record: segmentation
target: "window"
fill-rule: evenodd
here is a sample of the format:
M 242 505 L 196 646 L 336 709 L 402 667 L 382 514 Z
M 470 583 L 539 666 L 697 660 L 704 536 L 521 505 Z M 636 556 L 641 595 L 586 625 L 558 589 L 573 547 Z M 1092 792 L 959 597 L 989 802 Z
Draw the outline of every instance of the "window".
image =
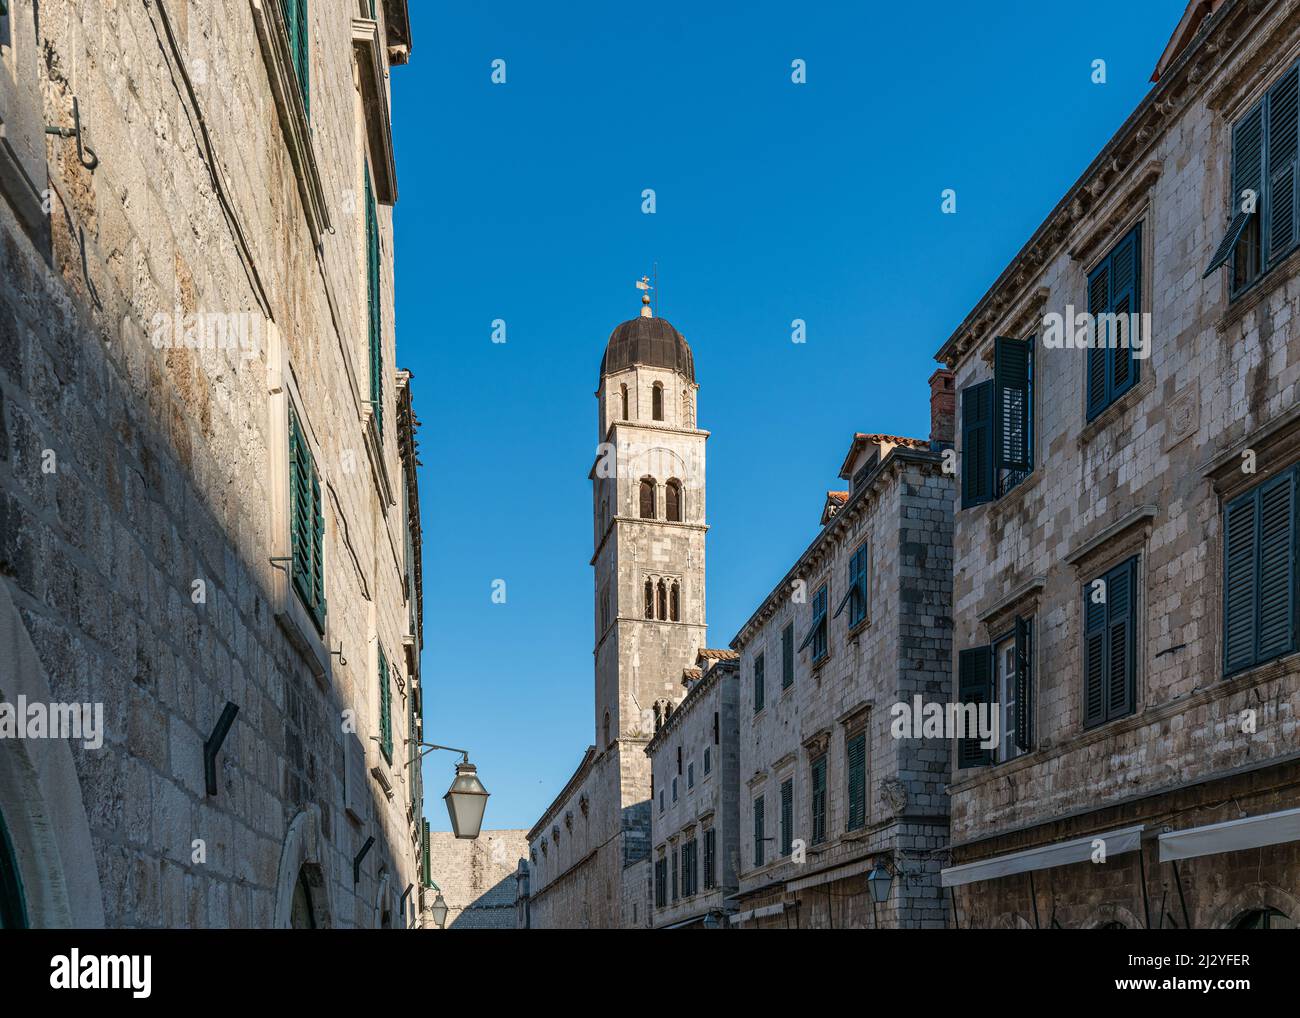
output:
M 655 382 L 652 388 L 652 418 L 656 421 L 664 421 L 664 410 L 663 387 L 661 383 Z
M 676 770 L 679 777 L 683 772 L 683 752 L 681 747 L 679 746 L 676 751 Z
M 378 433 L 383 435 L 383 383 L 380 260 L 380 246 L 376 207 L 368 166 L 365 171 L 365 218 L 367 253 L 368 346 L 370 375 L 369 399 Z
M 678 778 L 674 777 L 672 780 L 672 800 L 675 804 L 678 800 Z
M 687 788 L 690 789 L 694 788 L 695 783 L 694 772 L 694 764 L 692 761 L 687 768 Z
M 991 762 L 991 750 L 982 745 L 977 733 L 976 712 L 992 701 L 992 655 L 988 646 L 963 649 L 959 654 L 958 665 L 958 712 L 959 724 L 964 723 L 968 737 L 958 737 L 957 766 L 961 768 L 984 765 Z
M 1130 348 L 1132 318 L 1141 312 L 1141 226 L 1140 222 L 1117 245 L 1088 276 L 1088 311 L 1095 325 L 1094 344 L 1087 355 L 1087 418 L 1091 420 L 1137 383 L 1140 371 L 1140 360 L 1133 357 Z
M 674 581 L 671 586 L 669 594 L 669 619 L 675 622 L 680 621 L 680 590 L 679 583 Z
M 993 648 L 996 690 L 996 701 L 1002 706 L 999 721 L 999 744 L 994 751 L 996 762 L 1004 762 L 1014 759 L 1030 748 L 1030 728 L 1032 721 L 1032 620 L 1016 619 L 1014 631 L 994 643 Z
M 705 747 L 703 754 L 703 773 L 707 776 L 711 771 L 711 747 Z
M 761 652 L 755 657 L 753 674 L 754 708 L 755 715 L 764 708 L 765 700 L 765 655 Z
M 703 833 L 704 849 L 704 865 L 703 875 L 704 885 L 707 890 L 717 887 L 716 864 L 716 832 L 712 827 Z
M 792 853 L 793 845 L 793 779 L 787 779 L 780 785 L 780 851 L 783 856 L 788 856 Z
M 640 517 L 644 519 L 652 519 L 656 518 L 655 497 L 655 481 L 651 478 L 644 478 L 640 480 L 639 493 L 639 507 Z
M 827 802 L 827 755 L 823 754 L 812 762 L 810 771 L 811 799 L 811 844 L 817 844 L 826 839 Z
M 649 619 L 654 619 L 654 588 L 652 580 L 647 577 L 644 587 L 644 618 Z
M 666 883 L 667 879 L 667 858 L 661 857 L 655 861 L 654 882 L 655 906 L 661 909 L 666 907 L 667 901 Z
M 671 849 L 671 899 L 674 904 L 679 900 L 679 858 L 676 846 Z
M 662 788 L 659 791 L 659 809 L 660 813 L 663 813 L 665 808 L 665 803 L 664 792 Z
M 1296 203 L 1300 196 L 1300 168 L 1297 163 L 1297 90 L 1300 85 L 1300 72 L 1295 64 L 1286 71 L 1255 106 L 1233 126 L 1231 217 L 1227 230 L 1206 271 L 1206 276 L 1230 261 L 1232 269 L 1230 292 L 1235 298 L 1289 254 L 1300 240 L 1300 218 Z
M 758 867 L 764 865 L 765 847 L 765 805 L 763 796 L 759 795 L 753 801 L 754 849 L 754 866 Z
M 812 660 L 815 664 L 826 657 L 828 652 L 827 625 L 828 585 L 824 584 L 814 594 L 812 605 L 812 619 L 809 631 L 797 650 L 801 652 L 811 645 L 812 649 Z
M 289 38 L 289 48 L 300 90 L 305 111 L 310 115 L 308 11 L 308 0 L 284 0 L 284 15 Z
M 852 831 L 866 827 L 866 802 L 867 792 L 866 769 L 866 732 L 862 731 L 849 738 L 846 743 L 847 777 L 846 797 L 847 811 L 846 830 Z
M 391 688 L 388 662 L 381 646 L 378 650 L 379 718 L 380 749 L 386 761 L 392 765 L 393 742 L 391 707 Z
M 794 628 L 793 623 L 789 623 L 783 629 L 781 638 L 782 652 L 782 690 L 788 689 L 794 683 Z
M 1005 494 L 1029 475 L 1033 467 L 1033 338 L 1022 340 L 996 336 L 994 343 L 994 379 L 962 388 L 961 492 L 963 509 L 988 502 Z
M 720 719 L 719 712 L 715 711 L 713 717 L 713 741 L 714 745 L 720 745 Z
M 848 568 L 848 578 L 846 591 L 833 617 L 838 617 L 845 607 L 849 607 L 849 626 L 855 626 L 866 619 L 868 551 L 865 541 L 851 556 Z
M 683 518 L 682 493 L 682 487 L 681 482 L 675 479 L 670 479 L 666 485 L 666 520 L 676 522 L 681 522 Z
M 621 405 L 621 419 L 627 421 L 629 417 L 628 389 L 626 384 L 620 385 Z
M 323 584 L 323 547 L 324 527 L 321 489 L 315 463 L 296 412 L 290 407 L 290 536 L 292 563 L 292 585 L 309 613 L 318 631 L 323 634 L 326 615 L 326 603 Z
M 693 838 L 682 847 L 682 878 L 683 882 L 682 897 L 690 897 L 697 893 L 699 880 L 698 867 L 698 841 Z
M 667 620 L 668 615 L 667 604 L 667 588 L 664 580 L 661 579 L 657 585 L 657 597 L 658 619 L 662 621 Z
M 1297 565 L 1297 486 L 1300 470 L 1297 466 L 1232 500 L 1224 509 L 1224 674 L 1231 674 L 1286 654 L 1296 648 L 1296 603 L 1300 569 Z
M 1136 634 L 1137 560 L 1135 556 L 1086 585 L 1083 592 L 1084 642 L 1084 725 L 1092 727 L 1132 713 L 1134 709 L 1135 693 L 1134 671 Z

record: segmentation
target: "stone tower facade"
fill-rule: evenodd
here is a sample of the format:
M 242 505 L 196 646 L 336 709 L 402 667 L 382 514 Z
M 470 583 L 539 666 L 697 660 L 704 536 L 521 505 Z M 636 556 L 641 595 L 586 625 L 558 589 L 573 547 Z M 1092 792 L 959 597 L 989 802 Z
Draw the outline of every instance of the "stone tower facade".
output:
M 624 885 L 644 882 L 650 835 L 651 774 L 645 749 L 658 727 L 685 694 L 680 679 L 705 643 L 705 445 L 709 434 L 697 427 L 697 393 L 692 352 L 683 337 L 665 320 L 653 317 L 647 306 L 641 316 L 619 325 L 611 335 L 600 368 L 597 454 L 590 475 L 593 484 L 595 737 L 576 773 L 529 834 L 532 927 L 608 927 L 644 925 L 646 916 L 632 914 L 622 903 L 645 901 L 644 888 Z

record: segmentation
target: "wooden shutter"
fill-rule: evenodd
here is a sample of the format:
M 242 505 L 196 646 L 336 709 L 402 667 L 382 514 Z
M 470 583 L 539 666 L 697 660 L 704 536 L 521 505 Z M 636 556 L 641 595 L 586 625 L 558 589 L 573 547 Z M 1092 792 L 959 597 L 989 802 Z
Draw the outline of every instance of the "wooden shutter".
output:
M 1133 339 L 1127 316 L 1140 312 L 1140 253 L 1141 223 L 1115 246 L 1110 256 L 1111 267 L 1109 311 L 1122 317 L 1121 328 L 1125 329 L 1126 342 L 1131 343 Z M 1108 403 L 1131 388 L 1138 379 L 1140 362 L 1135 359 L 1129 346 L 1119 345 L 1108 351 L 1110 365 L 1108 384 Z M 1113 338 L 1113 342 L 1118 342 L 1119 336 Z
M 311 550 L 312 568 L 312 613 L 318 630 L 323 632 L 326 610 L 326 602 L 324 586 L 323 547 L 324 529 L 322 493 L 314 462 L 309 460 L 311 471 L 312 515 Z
M 760 795 L 754 801 L 753 807 L 754 829 L 754 866 L 760 866 L 764 863 L 765 809 L 764 797 Z
M 761 653 L 755 658 L 753 675 L 754 689 L 754 713 L 763 709 L 765 701 L 765 656 Z
M 1088 350 L 1087 363 L 1087 418 L 1091 419 L 1108 405 L 1107 378 L 1107 352 L 1097 336 L 1097 344 Z M 1110 258 L 1108 257 L 1091 274 L 1088 281 L 1088 311 L 1095 321 L 1097 316 L 1107 313 L 1110 307 Z
M 1094 600 L 1092 584 L 1086 584 L 1083 591 L 1084 647 L 1084 726 L 1100 724 L 1106 719 L 1105 698 L 1106 672 L 1106 644 L 1107 600 Z
M 1258 537 L 1257 530 L 1259 491 L 1255 489 L 1226 506 L 1224 517 L 1224 640 L 1225 671 L 1231 673 L 1254 663 L 1256 646 Z
M 847 830 L 853 830 L 863 827 L 866 822 L 866 741 L 865 732 L 861 732 L 848 741 L 846 749 L 848 778 L 847 785 L 848 806 L 847 811 Z
M 430 824 L 426 818 L 422 823 L 422 846 L 421 875 L 423 886 L 430 886 L 432 882 L 431 877 L 430 838 Z
M 792 851 L 793 831 L 793 784 L 791 779 L 782 783 L 780 791 L 781 827 L 781 854 L 788 854 Z
M 1015 621 L 1014 639 L 1015 677 L 1015 730 L 1014 734 L 1015 746 L 1022 751 L 1028 750 L 1030 745 L 1031 694 L 1032 690 L 1031 673 L 1031 652 L 1029 623 L 1025 620 L 1018 617 Z
M 1300 73 L 1294 65 L 1271 89 L 1267 97 L 1268 118 L 1267 127 L 1267 168 L 1269 183 L 1265 226 L 1267 237 L 1268 264 L 1273 265 L 1295 245 L 1297 237 L 1297 166 L 1297 90 L 1300 83 Z
M 284 0 L 284 12 L 290 47 L 290 53 L 299 85 L 305 112 L 310 116 L 310 92 L 308 18 L 308 0 Z
M 1030 436 L 1030 419 L 1032 412 L 1032 395 L 1030 387 L 1031 341 L 996 336 L 994 343 L 994 436 L 995 468 L 1025 471 L 1031 467 Z
M 1296 495 L 1296 471 L 1290 471 L 1262 486 L 1259 495 L 1258 526 L 1259 532 L 1258 613 L 1256 661 L 1264 661 L 1294 649 L 1295 617 Z
M 393 743 L 391 709 L 391 688 L 388 663 L 382 648 L 378 649 L 378 660 L 380 748 L 386 760 L 391 764 Z
M 994 381 L 989 381 L 965 387 L 962 391 L 962 447 L 961 451 L 962 507 L 967 508 L 990 501 L 993 496 L 993 410 Z
M 379 434 L 383 434 L 383 384 L 380 261 L 380 245 L 376 206 L 368 166 L 365 169 L 365 214 L 366 220 L 369 359 L 370 371 L 370 398 Z
M 823 755 L 811 765 L 811 803 L 812 823 L 811 840 L 814 845 L 825 840 L 826 830 L 827 756 Z
M 1136 601 L 1136 558 L 1110 571 L 1106 578 L 1107 604 L 1106 719 L 1111 720 L 1132 713 L 1134 706 L 1134 680 Z
M 794 682 L 794 664 L 793 623 L 789 623 L 782 631 L 782 689 L 788 688 Z
M 963 707 L 969 704 L 988 704 L 993 702 L 993 667 L 991 646 L 983 646 L 964 650 L 959 653 L 958 702 Z M 986 765 L 992 761 L 991 750 L 981 747 L 979 737 L 958 739 L 958 768 Z

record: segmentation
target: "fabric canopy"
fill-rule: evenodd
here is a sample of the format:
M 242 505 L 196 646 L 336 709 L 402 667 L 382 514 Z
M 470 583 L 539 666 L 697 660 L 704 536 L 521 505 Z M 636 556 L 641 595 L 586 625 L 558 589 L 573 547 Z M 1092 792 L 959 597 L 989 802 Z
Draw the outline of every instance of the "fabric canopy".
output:
M 1106 859 L 1139 848 L 1144 825 L 1137 825 L 1102 834 L 1092 835 L 1060 843 L 1048 845 L 962 865 L 946 868 L 941 871 L 941 886 L 955 886 L 1037 870 L 1041 870 L 1074 863 L 1090 861 L 1099 847 L 1104 847 Z
M 1185 859 L 1231 851 L 1235 851 L 1300 840 L 1300 808 L 1161 834 L 1159 838 L 1159 858 L 1161 862 Z

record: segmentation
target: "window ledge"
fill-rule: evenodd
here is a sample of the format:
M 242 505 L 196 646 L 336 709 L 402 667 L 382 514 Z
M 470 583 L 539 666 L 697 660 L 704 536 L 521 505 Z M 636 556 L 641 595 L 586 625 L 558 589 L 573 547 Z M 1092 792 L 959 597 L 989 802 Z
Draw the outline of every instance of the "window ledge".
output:
M 1042 469 L 1032 468 L 1028 476 L 998 498 L 989 503 L 988 517 L 992 520 L 1012 511 L 1025 501 L 1031 492 L 1037 487 L 1043 474 Z
M 1300 246 L 1261 275 L 1245 290 L 1235 297 L 1229 296 L 1229 306 L 1214 326 L 1222 334 L 1236 325 L 1270 295 L 1284 285 L 1300 271 Z
M 305 212 L 314 245 L 319 246 L 324 233 L 331 229 L 322 180 L 312 144 L 310 123 L 303 101 L 289 48 L 289 40 L 281 6 L 274 0 L 250 0 L 255 25 L 273 96 L 290 156 L 295 169 Z
M 850 625 L 849 629 L 846 631 L 845 638 L 846 643 L 856 642 L 860 635 L 865 631 L 870 629 L 872 620 L 869 615 L 858 622 Z
M 1148 358 L 1139 383 L 1116 400 L 1091 421 L 1086 423 L 1077 440 L 1077 445 L 1081 448 L 1089 444 L 1100 433 L 1105 430 L 1119 418 L 1140 404 L 1145 397 L 1154 390 L 1155 384 L 1154 372 L 1150 369 L 1150 358 Z

